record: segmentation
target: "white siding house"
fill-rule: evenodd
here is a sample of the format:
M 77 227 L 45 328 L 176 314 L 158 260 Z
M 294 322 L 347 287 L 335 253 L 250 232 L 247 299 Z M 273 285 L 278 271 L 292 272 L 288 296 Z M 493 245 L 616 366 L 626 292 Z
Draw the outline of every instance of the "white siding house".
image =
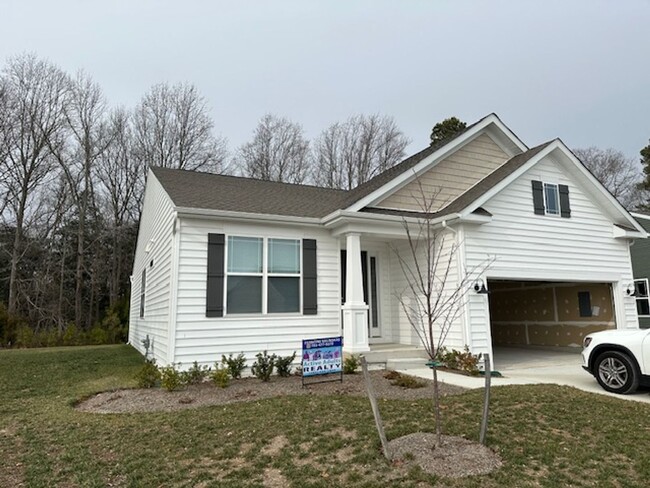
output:
M 454 348 L 469 346 L 474 353 L 489 352 L 503 341 L 515 341 L 518 346 L 576 346 L 582 334 L 595 328 L 638 328 L 634 297 L 628 296 L 632 278 L 629 247 L 634 239 L 647 237 L 645 232 L 558 139 L 530 149 L 492 113 L 450 140 L 422 151 L 353 190 L 345 191 L 154 167 L 148 177 L 132 279 L 130 343 L 144 353 L 142 341 L 148 337 L 153 355 L 159 363 L 210 364 L 227 354 L 243 352 L 249 359 L 262 350 L 284 355 L 299 350 L 303 339 L 343 335 L 345 351 L 364 352 L 383 344 L 419 345 L 419 340 L 407 318 L 399 298 L 411 299 L 397 252 L 408 262 L 408 242 L 404 226 L 427 220 L 435 224 L 445 243 L 440 252 L 452 261 L 445 290 L 470 286 L 445 343 Z M 419 190 L 438 197 L 436 205 L 422 212 Z

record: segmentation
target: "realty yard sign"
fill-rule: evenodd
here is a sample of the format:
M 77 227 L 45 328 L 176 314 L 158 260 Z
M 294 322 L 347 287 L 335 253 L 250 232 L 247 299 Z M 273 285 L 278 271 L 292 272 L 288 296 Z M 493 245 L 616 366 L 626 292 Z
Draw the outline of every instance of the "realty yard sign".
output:
M 302 341 L 302 372 L 303 378 L 307 377 L 337 373 L 341 376 L 342 382 L 342 337 L 333 337 L 329 338 L 311 339 Z

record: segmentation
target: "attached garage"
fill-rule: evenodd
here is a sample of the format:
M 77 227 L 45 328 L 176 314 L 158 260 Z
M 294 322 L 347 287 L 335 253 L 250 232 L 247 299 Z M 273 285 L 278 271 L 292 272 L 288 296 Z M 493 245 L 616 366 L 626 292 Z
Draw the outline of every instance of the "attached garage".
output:
M 488 280 L 491 336 L 493 346 L 528 347 L 580 348 L 585 335 L 597 331 L 616 328 L 616 320 L 611 283 L 588 283 Z

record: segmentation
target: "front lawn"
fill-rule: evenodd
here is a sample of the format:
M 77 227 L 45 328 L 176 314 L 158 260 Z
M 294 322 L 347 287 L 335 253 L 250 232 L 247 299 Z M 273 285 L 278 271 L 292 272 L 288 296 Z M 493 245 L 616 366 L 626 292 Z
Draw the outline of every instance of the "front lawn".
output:
M 551 486 L 647 486 L 650 474 L 650 405 L 624 401 L 558 386 L 515 386 L 494 388 L 488 444 L 502 455 L 504 466 L 490 475 L 456 480 L 436 479 L 406 464 L 389 465 L 382 459 L 368 399 L 346 396 L 296 396 L 165 413 L 125 414 L 97 414 L 78 412 L 71 406 L 75 400 L 98 391 L 134 386 L 133 376 L 143 361 L 129 346 L 89 347 L 0 351 L 0 486 L 98 486 L 166 487 L 171 486 L 273 486 L 320 487 L 349 486 L 447 486 L 456 487 Z M 417 431 L 433 431 L 430 400 L 385 400 L 380 402 L 389 439 Z M 480 416 L 482 391 L 443 398 L 445 433 L 477 439 Z

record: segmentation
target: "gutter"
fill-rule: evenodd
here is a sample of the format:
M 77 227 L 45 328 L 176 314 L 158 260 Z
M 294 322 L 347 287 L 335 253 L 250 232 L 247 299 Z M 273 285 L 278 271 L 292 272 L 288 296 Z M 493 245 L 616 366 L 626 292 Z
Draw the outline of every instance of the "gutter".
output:
M 231 211 L 200 209 L 185 207 L 175 207 L 178 217 L 189 217 L 210 219 L 219 218 L 229 220 L 243 220 L 272 222 L 276 222 L 284 224 L 317 225 L 321 224 L 321 218 L 265 214 Z

